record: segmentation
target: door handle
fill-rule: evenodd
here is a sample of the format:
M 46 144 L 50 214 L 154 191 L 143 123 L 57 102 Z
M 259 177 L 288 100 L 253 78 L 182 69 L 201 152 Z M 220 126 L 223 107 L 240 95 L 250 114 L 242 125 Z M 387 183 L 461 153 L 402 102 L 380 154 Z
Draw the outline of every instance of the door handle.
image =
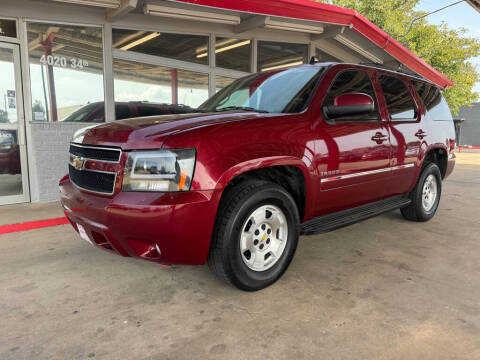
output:
M 377 144 L 381 144 L 388 139 L 388 137 L 380 132 L 378 132 L 373 136 L 372 135 L 371 140 L 376 142 Z
M 419 138 L 420 139 L 422 139 L 427 136 L 427 133 L 425 132 L 421 129 L 419 130 L 415 133 L 415 136 Z

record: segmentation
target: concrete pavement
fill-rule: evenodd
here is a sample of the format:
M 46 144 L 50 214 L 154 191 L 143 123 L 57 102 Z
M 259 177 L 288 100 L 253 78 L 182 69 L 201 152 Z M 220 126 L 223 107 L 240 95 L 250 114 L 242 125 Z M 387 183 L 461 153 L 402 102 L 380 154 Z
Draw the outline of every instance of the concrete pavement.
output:
M 428 223 L 406 222 L 397 211 L 320 236 L 302 237 L 292 265 L 280 281 L 263 291 L 252 293 L 242 292 L 218 282 L 205 267 L 178 267 L 168 270 L 146 261 L 122 258 L 94 248 L 79 238 L 68 225 L 0 236 L 0 359 L 159 359 L 436 359 L 480 359 L 480 166 L 469 162 L 457 166 L 456 171 L 444 184 L 442 201 L 436 217 Z M 62 216 L 55 203 L 0 208 L 1 223 L 16 219 L 36 220 L 40 218 Z

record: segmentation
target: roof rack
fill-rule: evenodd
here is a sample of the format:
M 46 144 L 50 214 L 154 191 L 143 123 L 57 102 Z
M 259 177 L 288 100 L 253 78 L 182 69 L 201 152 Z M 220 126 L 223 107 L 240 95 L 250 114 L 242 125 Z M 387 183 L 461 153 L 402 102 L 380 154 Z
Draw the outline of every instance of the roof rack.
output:
M 400 67 L 402 66 L 400 62 L 399 64 L 399 68 L 397 69 L 393 69 L 388 67 L 383 64 L 371 62 L 362 62 L 358 64 L 362 65 L 371 66 L 387 70 L 403 74 L 413 77 L 415 77 L 419 79 L 428 81 L 427 79 L 420 75 L 416 73 L 411 73 L 401 69 Z

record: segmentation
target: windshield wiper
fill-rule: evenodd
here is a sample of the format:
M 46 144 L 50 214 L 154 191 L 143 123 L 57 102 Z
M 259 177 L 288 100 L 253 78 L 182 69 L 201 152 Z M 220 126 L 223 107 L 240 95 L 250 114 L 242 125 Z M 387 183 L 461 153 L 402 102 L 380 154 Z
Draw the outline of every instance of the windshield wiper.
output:
M 214 110 L 216 112 L 220 112 L 234 110 L 239 110 L 252 111 L 260 113 L 269 113 L 269 111 L 264 110 L 256 109 L 252 107 L 233 106 L 232 106 L 228 106 L 223 108 Z

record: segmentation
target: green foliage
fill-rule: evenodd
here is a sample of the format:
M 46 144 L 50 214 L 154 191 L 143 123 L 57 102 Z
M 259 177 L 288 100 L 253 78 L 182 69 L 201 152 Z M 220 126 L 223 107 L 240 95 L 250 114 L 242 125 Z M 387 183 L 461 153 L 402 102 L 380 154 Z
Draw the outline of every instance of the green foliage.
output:
M 45 110 L 42 103 L 38 100 L 35 100 L 33 103 L 32 108 L 32 112 L 40 112 L 44 113 L 45 111 Z
M 0 123 L 7 123 L 9 122 L 8 117 L 8 113 L 5 111 L 0 109 Z
M 415 20 L 426 13 L 414 11 L 420 0 L 330 0 L 325 2 L 344 7 L 354 9 L 392 36 L 428 63 L 454 81 L 456 85 L 445 90 L 444 94 L 453 113 L 457 113 L 459 107 L 469 104 L 478 99 L 479 94 L 473 91 L 473 87 L 480 77 L 475 67 L 469 60 L 480 55 L 480 41 L 467 35 L 468 29 L 450 30 L 445 22 L 440 26 L 428 24 L 427 18 Z

